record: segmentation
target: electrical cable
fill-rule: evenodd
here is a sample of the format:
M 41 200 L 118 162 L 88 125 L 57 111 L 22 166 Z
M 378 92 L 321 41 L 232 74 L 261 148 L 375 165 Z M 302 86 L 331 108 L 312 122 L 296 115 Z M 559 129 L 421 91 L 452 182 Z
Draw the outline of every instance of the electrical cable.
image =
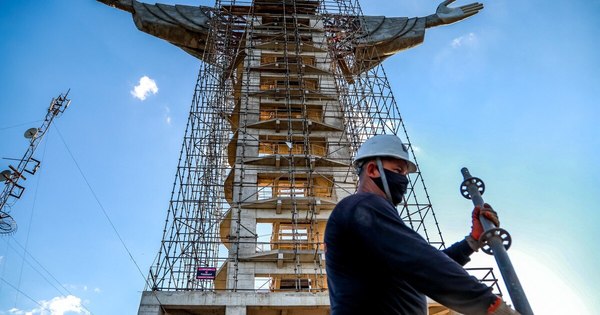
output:
M 128 248 L 113 222 L 110 218 L 108 214 L 88 180 L 82 170 L 70 149 L 60 131 L 56 123 L 52 126 L 58 131 L 59 136 L 71 158 L 75 164 L 79 172 L 93 196 L 112 229 L 118 238 L 121 244 L 127 253 L 130 259 L 134 264 L 142 278 L 148 287 L 150 287 L 147 279 L 141 270 L 138 264 L 135 260 L 131 252 Z M 162 304 L 155 293 L 154 295 L 162 309 Z
M 27 250 L 28 246 L 32 223 L 35 211 L 40 180 L 41 180 L 41 173 L 37 178 L 30 218 L 26 236 L 25 247 L 13 236 L 11 236 L 14 242 L 23 250 L 23 255 L 7 241 L 7 246 L 16 252 L 22 259 L 17 286 L 16 289 L 19 293 L 22 280 L 24 265 L 26 263 L 44 279 L 49 284 L 62 296 L 67 296 L 29 261 L 26 256 L 28 255 L 42 269 L 58 284 L 66 291 L 68 295 L 74 295 L 58 280 Z M 43 160 L 46 154 L 47 146 L 45 144 L 41 160 Z M 94 313 L 82 304 L 81 306 L 91 314 Z M 17 300 L 15 300 L 15 304 L 18 304 Z M 18 294 L 16 298 L 18 300 Z
M 26 122 L 14 125 L 4 127 L 0 127 L 0 131 L 3 130 L 19 127 L 24 126 L 22 125 L 27 125 L 35 123 L 38 123 L 44 120 L 37 120 L 35 121 Z
M 7 242 L 8 247 L 9 247 L 19 255 L 24 261 L 26 263 L 35 271 L 49 284 L 61 295 L 66 295 L 41 272 L 27 259 L 25 255 L 21 255 L 19 251 Z M 67 292 L 68 294 L 73 295 L 69 290 L 65 287 L 36 259 L 24 247 L 12 236 L 13 241 L 37 264 L 42 269 L 57 283 L 61 286 L 63 290 Z
M 114 232 L 119 240 L 121 244 L 136 267 L 142 278 L 146 279 L 144 275 L 124 241 L 101 202 L 98 197 L 82 170 L 64 139 L 56 124 L 53 125 L 57 131 L 71 158 L 75 164 L 79 172 L 87 186 L 108 222 Z
M 37 176 L 35 189 L 33 197 L 32 205 L 26 235 L 25 245 L 23 248 L 24 251 L 27 251 L 30 236 L 31 232 L 31 227 L 35 211 L 35 207 L 36 205 L 39 187 L 41 176 L 41 171 L 40 174 Z M 17 288 L 20 288 L 23 273 L 23 269 L 25 260 L 25 255 L 23 255 L 22 258 L 19 274 L 17 285 Z M 44 149 L 42 153 L 42 161 L 44 160 L 47 148 L 47 142 L 44 142 Z M 17 304 L 18 296 L 15 299 L 15 304 Z
M 6 264 L 7 258 L 6 256 L 0 256 L 0 265 L 2 266 L 0 274 L 0 278 L 1 278 L 5 276 L 6 268 L 7 262 Z M 9 245 L 9 241 L 7 238 L 6 245 L 6 249 L 5 247 L 4 253 L 7 253 L 8 251 Z M 3 288 L 0 284 L 0 295 L 2 294 L 2 290 Z
M 27 298 L 38 305 L 45 310 L 50 311 L 52 311 L 51 310 L 41 304 L 29 296 L 29 295 L 17 288 L 13 285 L 4 279 L 5 278 L 0 277 L 0 281 L 1 280 L 8 285 Z

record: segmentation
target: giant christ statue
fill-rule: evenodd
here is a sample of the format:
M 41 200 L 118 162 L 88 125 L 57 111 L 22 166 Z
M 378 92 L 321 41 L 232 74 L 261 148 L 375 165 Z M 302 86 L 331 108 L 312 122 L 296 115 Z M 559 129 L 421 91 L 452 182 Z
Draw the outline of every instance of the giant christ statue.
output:
M 423 42 L 426 29 L 436 26 L 450 24 L 464 19 L 478 13 L 484 6 L 480 3 L 473 3 L 458 7 L 448 7 L 454 0 L 445 0 L 437 8 L 436 13 L 423 17 L 408 18 L 404 17 L 368 16 L 356 17 L 363 34 L 352 42 L 356 62 L 350 71 L 355 75 L 372 68 L 386 58 L 400 51 L 411 48 Z M 179 47 L 190 54 L 202 60 L 205 52 L 206 42 L 211 26 L 216 25 L 210 21 L 214 15 L 214 8 L 203 6 L 152 4 L 143 3 L 135 0 L 97 0 L 103 3 L 131 13 L 138 29 L 142 31 L 167 41 Z M 262 1 L 266 3 L 274 1 Z
M 336 203 L 355 189 L 352 164 L 353 150 L 370 135 L 385 133 L 400 134 L 404 126 L 380 63 L 388 57 L 423 42 L 426 29 L 459 21 L 478 13 L 484 6 L 479 3 L 449 7 L 454 0 L 444 0 L 433 14 L 423 17 L 362 16 L 355 0 L 218 0 L 215 7 L 142 3 L 135 0 L 97 0 L 103 3 L 131 13 L 137 29 L 173 44 L 202 62 L 191 110 L 160 251 L 148 277 L 152 290 L 144 292 L 139 314 L 160 314 L 164 306 L 185 300 L 194 315 L 199 307 L 226 307 L 226 312 L 209 314 L 276 314 L 260 312 L 265 308 L 292 315 L 304 314 L 329 315 L 323 236 L 327 220 Z M 430 201 L 423 203 L 414 198 L 400 211 L 415 222 L 415 231 L 425 233 L 425 221 L 433 216 Z M 265 286 L 263 279 L 268 280 L 270 295 L 245 294 Z M 441 235 L 439 242 L 431 232 L 430 245 L 443 246 Z M 422 185 L 422 179 L 414 177 L 411 186 Z M 197 270 L 214 272 L 199 277 Z M 181 291 L 174 294 L 160 291 Z

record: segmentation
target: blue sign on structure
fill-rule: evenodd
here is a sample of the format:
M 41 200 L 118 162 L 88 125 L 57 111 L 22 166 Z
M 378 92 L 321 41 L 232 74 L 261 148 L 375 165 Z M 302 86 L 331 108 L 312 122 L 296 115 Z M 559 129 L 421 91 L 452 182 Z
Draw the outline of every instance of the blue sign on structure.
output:
M 214 280 L 216 276 L 216 268 L 214 267 L 198 267 L 197 270 L 197 274 L 196 279 L 205 279 Z

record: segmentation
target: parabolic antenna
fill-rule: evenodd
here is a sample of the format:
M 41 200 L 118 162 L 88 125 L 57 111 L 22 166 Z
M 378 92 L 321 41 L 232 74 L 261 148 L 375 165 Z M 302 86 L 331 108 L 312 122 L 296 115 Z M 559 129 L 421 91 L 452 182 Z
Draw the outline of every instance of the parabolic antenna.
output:
M 29 128 L 24 134 L 25 138 L 30 139 L 35 138 L 38 132 L 38 128 Z
M 5 181 L 9 179 L 11 175 L 12 174 L 10 170 L 5 170 L 1 172 L 0 173 L 0 181 Z
M 17 225 L 14 219 L 8 214 L 4 212 L 0 211 L 0 234 L 10 234 L 15 232 L 17 228 Z

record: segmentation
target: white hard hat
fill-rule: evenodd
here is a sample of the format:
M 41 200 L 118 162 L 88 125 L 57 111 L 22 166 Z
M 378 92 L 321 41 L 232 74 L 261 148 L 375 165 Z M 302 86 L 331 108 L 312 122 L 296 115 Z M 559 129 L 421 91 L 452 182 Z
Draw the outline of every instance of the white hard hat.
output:
M 354 165 L 357 169 L 361 167 L 360 162 L 369 159 L 379 157 L 386 157 L 404 160 L 408 163 L 408 172 L 413 173 L 417 171 L 417 167 L 410 159 L 407 147 L 402 143 L 401 139 L 394 135 L 375 135 L 364 142 L 359 149 L 354 159 Z

